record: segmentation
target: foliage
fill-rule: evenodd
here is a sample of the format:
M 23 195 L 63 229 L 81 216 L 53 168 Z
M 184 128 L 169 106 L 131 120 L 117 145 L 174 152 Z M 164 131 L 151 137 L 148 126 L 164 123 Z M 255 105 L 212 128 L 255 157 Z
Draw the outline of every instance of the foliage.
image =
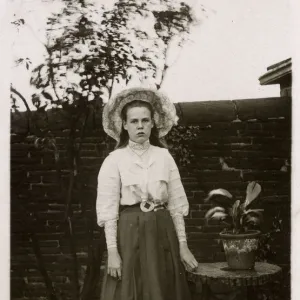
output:
M 17 59 L 15 63 L 16 63 L 17 67 L 19 65 L 25 65 L 26 69 L 29 70 L 31 64 L 32 64 L 31 60 L 27 57 L 25 58 L 21 58 Z
M 48 55 L 45 62 L 34 69 L 31 82 L 38 90 L 34 103 L 36 106 L 45 101 L 52 106 L 64 107 L 69 105 L 75 106 L 82 106 L 82 102 L 94 100 L 101 106 L 103 101 L 111 96 L 115 84 L 127 84 L 132 80 L 146 80 L 160 87 L 166 70 L 166 63 L 167 51 L 175 37 L 180 37 L 178 42 L 180 45 L 189 32 L 190 27 L 194 21 L 190 7 L 183 2 L 179 3 L 172 1 L 148 1 L 120 0 L 115 2 L 111 9 L 96 6 L 96 2 L 66 1 L 62 12 L 55 14 L 48 20 L 47 27 L 48 44 L 46 47 Z M 151 24 L 144 29 L 138 24 L 148 24 Z
M 253 181 L 248 184 L 246 192 L 246 196 L 245 201 L 242 201 L 233 197 L 228 191 L 224 189 L 220 189 L 212 190 L 208 195 L 206 199 L 207 202 L 210 201 L 213 203 L 214 207 L 208 210 L 205 216 L 206 220 L 213 219 L 219 220 L 224 222 L 228 227 L 225 231 L 229 231 L 234 234 L 238 234 L 246 232 L 250 229 L 256 228 L 261 224 L 262 220 L 262 213 L 263 209 L 257 209 L 251 208 L 254 202 L 257 198 L 261 191 L 261 186 L 257 183 Z
M 206 129 L 207 127 L 204 128 L 200 126 L 177 126 L 172 128 L 168 135 L 166 139 L 169 147 L 175 159 L 180 165 L 185 167 L 187 166 L 191 166 L 194 161 L 195 157 L 193 150 L 193 142 L 198 138 L 201 133 L 201 131 Z
M 278 239 L 278 235 L 282 234 L 283 232 L 287 232 L 287 229 L 284 228 L 283 221 L 283 212 L 282 210 L 278 210 L 278 212 L 272 216 L 270 228 L 266 232 L 262 233 L 260 238 L 259 241 L 259 246 L 257 252 L 257 259 L 260 261 L 268 262 L 272 262 L 276 263 L 277 251 L 277 250 L 274 246 L 278 242 L 277 237 Z

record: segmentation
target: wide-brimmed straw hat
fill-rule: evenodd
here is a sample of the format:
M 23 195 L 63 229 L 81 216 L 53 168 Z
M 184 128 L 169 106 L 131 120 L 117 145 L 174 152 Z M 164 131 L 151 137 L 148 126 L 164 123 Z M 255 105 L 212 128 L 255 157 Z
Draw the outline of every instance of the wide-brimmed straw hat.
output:
M 126 89 L 110 99 L 104 107 L 103 112 L 103 127 L 106 133 L 117 141 L 119 141 L 120 136 L 122 128 L 122 123 L 121 112 L 125 105 L 133 101 L 138 100 L 147 102 L 151 104 L 153 108 L 154 112 L 154 121 L 159 133 L 160 138 L 164 136 L 169 132 L 173 125 L 177 125 L 178 118 L 176 114 L 176 110 L 174 104 L 164 95 L 156 90 L 149 89 L 145 88 L 132 88 L 130 89 Z

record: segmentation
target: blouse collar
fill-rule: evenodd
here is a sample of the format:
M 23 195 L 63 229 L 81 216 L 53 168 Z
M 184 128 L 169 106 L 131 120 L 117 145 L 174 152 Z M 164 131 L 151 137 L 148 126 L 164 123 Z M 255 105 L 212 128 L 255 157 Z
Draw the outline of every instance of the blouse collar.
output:
M 150 142 L 149 139 L 142 144 L 134 142 L 130 140 L 129 140 L 128 144 L 131 149 L 137 151 L 144 151 L 148 150 L 150 146 Z

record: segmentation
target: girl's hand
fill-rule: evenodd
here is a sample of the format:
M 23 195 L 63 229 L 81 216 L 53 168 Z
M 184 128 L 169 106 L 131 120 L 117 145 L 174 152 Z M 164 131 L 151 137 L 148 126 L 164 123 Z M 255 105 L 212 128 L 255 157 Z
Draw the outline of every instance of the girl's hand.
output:
M 180 242 L 180 256 L 183 263 L 188 271 L 192 271 L 196 269 L 198 267 L 198 263 L 195 258 L 193 254 L 190 251 L 188 247 L 186 242 L 182 242 L 181 244 Z
M 122 261 L 118 251 L 117 248 L 111 248 L 109 249 L 108 250 L 108 266 L 107 273 L 113 277 L 120 280 L 121 279 L 122 271 Z

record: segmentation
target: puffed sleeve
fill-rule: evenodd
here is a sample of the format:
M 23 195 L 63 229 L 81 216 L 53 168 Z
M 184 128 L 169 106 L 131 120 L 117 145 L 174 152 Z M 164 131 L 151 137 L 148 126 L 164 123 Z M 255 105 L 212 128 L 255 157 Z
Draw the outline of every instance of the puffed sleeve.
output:
M 169 170 L 168 193 L 168 208 L 171 214 L 172 215 L 176 214 L 180 214 L 184 216 L 187 216 L 189 211 L 189 205 L 184 188 L 182 184 L 178 168 L 173 158 L 169 152 L 167 152 L 167 158 Z
M 120 176 L 118 168 L 117 161 L 116 157 L 111 153 L 104 161 L 101 167 L 98 175 L 98 179 L 97 196 L 96 202 L 97 222 L 100 227 L 103 227 L 106 222 L 110 221 L 114 221 L 118 220 L 119 214 L 120 191 L 121 187 Z

